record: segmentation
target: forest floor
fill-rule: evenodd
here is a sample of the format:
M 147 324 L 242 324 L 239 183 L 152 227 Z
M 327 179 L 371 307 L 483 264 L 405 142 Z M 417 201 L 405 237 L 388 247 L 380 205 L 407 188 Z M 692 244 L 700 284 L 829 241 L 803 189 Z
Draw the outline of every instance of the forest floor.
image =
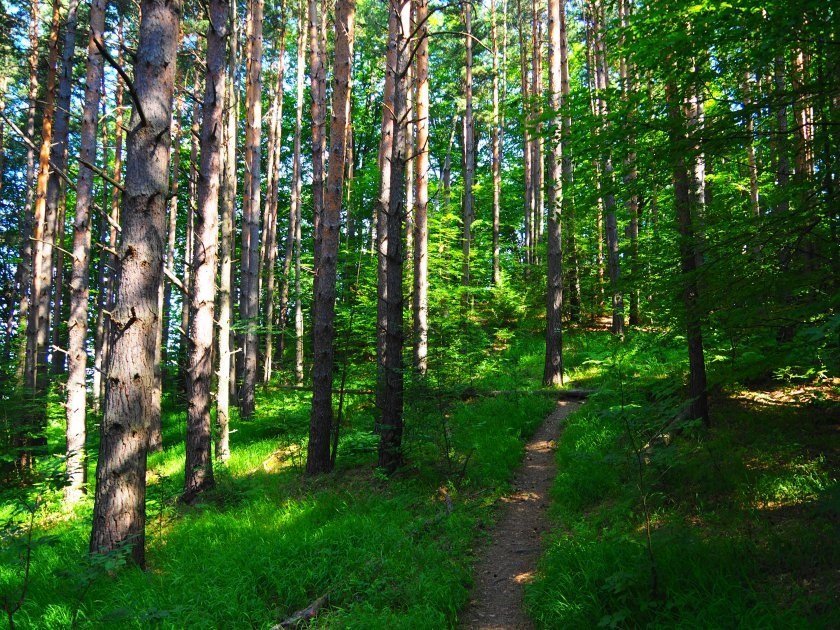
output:
M 87 553 L 93 492 L 69 514 L 60 507 L 60 490 L 46 481 L 24 496 L 0 487 L 0 581 L 0 604 L 25 596 L 15 619 L 18 628 L 185 627 L 269 628 L 328 595 L 312 627 L 423 629 L 454 627 L 495 612 L 484 604 L 519 615 L 512 622 L 498 616 L 497 627 L 583 627 L 840 627 L 840 380 L 832 369 L 808 370 L 817 353 L 776 347 L 775 339 L 732 350 L 723 342 L 709 352 L 713 427 L 671 423 L 684 406 L 685 340 L 669 333 L 631 331 L 623 342 L 600 330 L 575 330 L 565 338 L 568 382 L 594 392 L 585 404 L 560 406 L 540 389 L 545 344 L 535 331 L 524 331 L 496 352 L 479 352 L 445 372 L 449 382 L 408 383 L 404 445 L 407 465 L 391 478 L 376 469 L 375 405 L 370 395 L 347 396 L 336 472 L 313 480 L 302 474 L 309 418 L 309 394 L 271 385 L 261 389 L 253 421 L 234 421 L 231 460 L 215 469 L 217 485 L 191 507 L 177 502 L 183 486 L 185 402 L 170 390 L 164 399 L 164 451 L 149 456 L 146 572 L 126 565 L 123 557 L 90 558 Z M 49 430 L 50 456 L 38 465 L 60 481 L 64 415 L 57 405 Z M 29 573 L 25 574 L 27 506 L 36 506 Z M 371 374 L 351 372 L 347 387 L 370 389 Z M 89 453 L 97 453 L 98 432 L 90 431 Z M 488 552 L 499 539 L 511 544 L 506 551 Z M 533 528 L 545 531 L 542 550 Z M 562 435 L 552 425 L 563 417 Z M 96 457 L 89 458 L 91 484 Z
M 515 474 L 511 493 L 501 498 L 500 514 L 490 542 L 482 551 L 475 570 L 475 582 L 468 607 L 461 616 L 461 626 L 473 630 L 524 629 L 534 627 L 523 606 L 525 586 L 533 577 L 542 550 L 542 537 L 550 524 L 547 512 L 550 490 L 556 471 L 555 447 L 561 433 L 563 420 L 578 407 L 579 403 L 560 401 L 526 445 L 524 461 Z

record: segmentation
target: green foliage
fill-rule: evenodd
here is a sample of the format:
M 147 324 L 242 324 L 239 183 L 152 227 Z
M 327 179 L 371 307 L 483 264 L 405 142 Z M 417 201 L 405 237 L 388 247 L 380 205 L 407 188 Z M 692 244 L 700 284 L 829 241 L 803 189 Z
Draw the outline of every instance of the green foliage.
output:
M 558 448 L 558 472 L 552 492 L 558 525 L 542 561 L 539 578 L 527 591 L 528 606 L 541 627 L 738 627 L 832 627 L 839 623 L 830 588 L 840 551 L 836 543 L 837 479 L 831 453 L 836 452 L 837 436 L 828 437 L 825 423 L 833 412 L 812 406 L 751 405 L 736 389 L 714 407 L 712 432 L 703 431 L 693 422 L 672 422 L 681 409 L 682 371 L 678 339 L 634 332 L 622 346 L 605 334 L 572 339 L 570 360 L 574 374 L 597 387 L 597 392 L 569 419 Z M 731 373 L 723 361 L 712 376 L 723 384 Z M 646 518 L 650 518 L 650 550 L 647 541 Z

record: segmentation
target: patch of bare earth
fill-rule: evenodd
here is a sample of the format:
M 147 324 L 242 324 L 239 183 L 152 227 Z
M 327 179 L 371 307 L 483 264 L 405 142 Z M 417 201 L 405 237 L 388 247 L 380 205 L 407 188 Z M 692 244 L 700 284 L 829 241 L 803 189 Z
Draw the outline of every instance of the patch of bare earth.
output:
M 549 492 L 556 470 L 554 451 L 563 419 L 578 407 L 580 403 L 561 401 L 527 444 L 525 460 L 515 476 L 512 493 L 503 499 L 496 527 L 475 568 L 475 583 L 468 606 L 461 615 L 461 627 L 474 630 L 525 629 L 534 627 L 525 613 L 523 602 L 524 587 L 532 579 L 541 550 L 541 536 L 549 527 L 547 511 Z

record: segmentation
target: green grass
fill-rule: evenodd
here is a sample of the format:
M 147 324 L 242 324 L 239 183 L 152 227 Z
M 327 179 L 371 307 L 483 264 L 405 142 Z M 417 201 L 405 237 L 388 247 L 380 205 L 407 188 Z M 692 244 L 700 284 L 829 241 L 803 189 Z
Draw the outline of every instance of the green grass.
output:
M 475 546 L 492 521 L 494 504 L 522 457 L 524 441 L 553 406 L 547 397 L 519 395 L 461 400 L 435 383 L 410 386 L 406 436 L 407 468 L 388 480 L 375 471 L 377 437 L 371 433 L 374 417 L 371 397 L 348 397 L 336 473 L 312 480 L 302 476 L 309 413 L 309 394 L 268 387 L 259 398 L 256 418 L 246 424 L 235 419 L 230 462 L 216 469 L 217 487 L 190 508 L 176 502 L 183 482 L 184 412 L 172 393 L 164 401 L 164 451 L 149 456 L 147 572 L 123 564 L 120 557 L 110 558 L 110 566 L 91 565 L 86 553 L 92 502 L 89 497 L 69 515 L 60 514 L 57 492 L 47 492 L 38 516 L 29 592 L 14 621 L 22 628 L 70 628 L 74 618 L 81 627 L 270 627 L 327 592 L 331 602 L 315 622 L 322 627 L 440 628 L 454 624 L 457 612 L 467 599 Z M 475 387 L 508 388 L 538 385 L 534 344 L 527 342 L 496 358 L 475 362 L 471 381 Z M 20 545 L 7 545 L 0 559 L 0 594 L 14 594 L 21 583 Z M 61 450 L 60 424 L 52 424 L 49 443 L 54 453 Z M 13 509 L 11 500 L 2 505 L 8 518 Z M 500 362 L 506 366 L 504 378 L 496 377 Z
M 557 452 L 558 473 L 553 487 L 555 530 L 540 566 L 539 578 L 526 591 L 529 611 L 541 627 L 686 627 L 811 628 L 840 626 L 840 598 L 836 570 L 840 563 L 840 496 L 836 475 L 840 442 L 837 435 L 838 409 L 836 403 L 760 403 L 731 380 L 731 364 L 725 373 L 710 373 L 718 391 L 712 404 L 713 429 L 708 433 L 689 421 L 667 446 L 661 442 L 642 453 L 641 474 L 637 452 L 680 410 L 684 368 L 682 340 L 634 332 L 622 346 L 606 334 L 592 333 L 573 342 L 569 361 L 578 380 L 598 389 L 585 405 L 569 418 Z M 651 523 L 650 552 L 647 544 L 646 511 Z M 785 384 L 764 380 L 767 389 L 776 390 Z

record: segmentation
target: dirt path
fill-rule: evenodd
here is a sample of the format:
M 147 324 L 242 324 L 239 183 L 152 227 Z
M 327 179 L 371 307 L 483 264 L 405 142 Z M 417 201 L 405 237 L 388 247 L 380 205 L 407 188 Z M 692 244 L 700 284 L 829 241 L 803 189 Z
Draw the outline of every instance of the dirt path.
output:
M 579 406 L 577 402 L 561 401 L 526 445 L 526 458 L 514 477 L 512 493 L 503 499 L 497 524 L 490 540 L 476 566 L 475 583 L 468 606 L 461 616 L 461 627 L 476 630 L 525 629 L 534 627 L 523 609 L 523 586 L 531 579 L 541 552 L 541 536 L 548 527 L 547 508 L 549 491 L 556 469 L 554 453 L 555 441 L 559 436 L 561 421 Z

